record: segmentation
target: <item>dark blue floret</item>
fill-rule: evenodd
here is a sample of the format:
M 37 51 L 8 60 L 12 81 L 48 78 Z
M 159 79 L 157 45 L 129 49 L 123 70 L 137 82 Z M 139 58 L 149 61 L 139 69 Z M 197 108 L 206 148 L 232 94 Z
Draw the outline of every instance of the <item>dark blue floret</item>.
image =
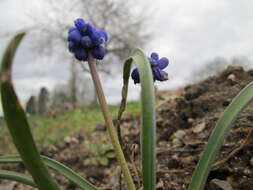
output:
M 87 29 L 86 36 L 87 34 L 90 38 L 91 36 L 94 32 L 96 29 L 94 26 L 89 23 L 87 23 Z
M 79 44 L 81 40 L 81 36 L 82 37 L 79 31 L 75 28 L 76 29 L 74 29 L 69 33 L 68 37 L 68 41 L 72 42 L 76 44 Z
M 80 33 L 85 34 L 83 33 L 87 32 L 87 23 L 81 18 L 79 18 L 75 20 L 74 23 L 76 27 L 79 31 Z
M 159 60 L 159 55 L 157 53 L 153 52 L 149 58 L 148 56 L 148 59 L 150 63 L 153 75 L 153 77 L 154 81 L 158 80 L 159 81 L 163 81 L 168 80 L 168 74 L 162 69 L 166 68 L 169 63 L 168 59 L 164 57 L 160 59 Z M 136 67 L 132 72 L 131 75 L 132 79 L 133 79 L 135 84 L 138 83 L 140 83 L 140 78 L 139 73 Z
M 151 55 L 151 58 L 157 61 L 159 60 L 159 56 L 158 53 L 153 52 Z
M 68 34 L 74 30 L 78 29 L 76 27 L 72 27 L 68 30 Z
M 107 32 L 105 30 L 101 29 L 100 31 L 102 36 L 104 37 L 105 41 L 108 41 L 108 37 L 109 39 Z
M 83 48 L 81 48 L 77 49 L 74 53 L 74 54 L 77 60 L 78 59 L 79 61 L 83 61 L 87 60 L 88 56 L 88 55 L 87 51 Z
M 136 68 L 132 71 L 131 76 L 134 81 L 134 84 L 139 83 L 140 83 L 140 79 L 138 70 L 136 69 L 138 68 Z
M 169 62 L 167 58 L 164 57 L 158 60 L 158 65 L 160 69 L 164 69 L 165 68 L 168 66 Z
M 75 51 L 76 47 L 74 43 L 70 41 L 68 47 L 69 51 L 73 53 Z
M 92 47 L 92 42 L 90 37 L 89 36 L 85 36 L 81 38 L 81 43 L 84 47 L 88 48 Z
M 99 30 L 94 30 L 91 35 L 91 39 L 95 46 L 101 45 L 102 44 L 106 41 L 105 38 L 104 33 L 103 33 Z
M 69 29 L 68 34 L 68 43 L 69 41 L 68 47 L 69 51 L 73 53 L 77 59 L 82 61 L 86 61 L 88 57 L 88 53 L 90 52 L 94 58 L 99 59 L 103 59 L 105 55 L 105 49 L 102 45 L 108 40 L 108 36 L 107 32 L 101 29 L 97 29 L 92 25 L 81 18 L 79 18 L 74 21 L 74 26 Z
M 158 64 L 157 60 L 154 60 L 154 59 L 150 57 L 151 58 L 148 58 L 149 61 L 152 67 L 153 66 L 154 67 L 158 65 Z
M 102 60 L 104 58 L 105 54 L 105 48 L 103 46 L 99 45 L 100 46 L 94 46 L 96 47 L 92 48 L 92 53 L 93 57 L 95 57 L 97 59 Z
M 154 79 L 159 81 L 163 81 L 164 77 L 164 72 L 163 74 L 162 69 L 161 71 L 159 67 L 155 67 L 153 68 L 152 68 Z

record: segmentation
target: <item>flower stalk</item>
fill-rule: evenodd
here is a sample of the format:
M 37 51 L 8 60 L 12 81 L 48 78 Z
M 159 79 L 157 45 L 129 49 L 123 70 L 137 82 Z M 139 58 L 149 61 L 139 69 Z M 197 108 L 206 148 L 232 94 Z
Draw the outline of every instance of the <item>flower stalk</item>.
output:
M 96 90 L 97 95 L 101 108 L 105 121 L 114 149 L 117 158 L 120 165 L 127 185 L 129 190 L 135 190 L 135 186 L 126 161 L 122 150 L 119 141 L 118 136 L 111 117 L 110 114 L 106 101 L 104 93 L 102 87 L 99 77 L 96 67 L 96 58 L 95 60 L 89 51 L 88 58 L 88 63 L 93 82 Z

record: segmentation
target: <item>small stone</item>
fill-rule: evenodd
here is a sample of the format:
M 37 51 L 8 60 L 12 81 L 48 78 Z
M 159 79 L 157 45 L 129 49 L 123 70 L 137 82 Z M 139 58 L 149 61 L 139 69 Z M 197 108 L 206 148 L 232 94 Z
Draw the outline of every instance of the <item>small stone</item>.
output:
M 251 174 L 251 170 L 247 168 L 246 167 L 243 171 L 243 174 L 247 176 L 249 176 Z
M 172 155 L 171 159 L 172 158 L 176 160 L 180 159 L 179 158 L 178 155 L 174 154 L 176 155 Z
M 182 146 L 182 142 L 177 138 L 174 138 L 172 141 L 173 147 L 178 147 Z
M 72 144 L 73 143 L 78 144 L 79 142 L 77 138 L 73 137 L 71 139 Z
M 56 146 L 52 145 L 51 145 L 48 147 L 48 151 L 52 152 L 56 152 L 58 150 Z
M 251 158 L 250 161 L 250 165 L 253 166 L 253 158 Z
M 187 121 L 188 123 L 192 124 L 194 121 L 194 119 L 192 118 L 188 118 Z
M 228 80 L 235 81 L 236 80 L 236 76 L 234 74 L 230 74 L 227 78 Z
M 209 186 L 209 190 L 233 190 L 232 186 L 227 182 L 223 180 L 215 179 L 214 179 L 210 181 Z
M 71 137 L 68 136 L 64 138 L 64 142 L 67 143 L 71 143 Z
M 201 123 L 197 125 L 193 128 L 193 132 L 196 133 L 200 133 L 202 130 L 203 132 L 203 130 L 205 127 L 206 123 L 204 122 L 202 123 Z
M 177 130 L 174 134 L 175 137 L 179 139 L 182 139 L 186 134 L 187 133 L 183 130 Z
M 168 144 L 168 142 L 163 140 L 159 141 L 158 142 L 158 146 L 162 147 L 166 147 Z
M 193 163 L 194 159 L 194 157 L 192 156 L 188 156 L 186 157 L 182 157 L 181 159 L 182 163 L 186 164 L 190 164 Z

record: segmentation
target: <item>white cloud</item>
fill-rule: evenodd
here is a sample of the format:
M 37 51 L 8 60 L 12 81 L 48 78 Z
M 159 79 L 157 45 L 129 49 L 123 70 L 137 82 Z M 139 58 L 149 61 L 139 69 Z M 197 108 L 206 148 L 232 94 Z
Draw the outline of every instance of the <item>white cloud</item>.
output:
M 244 55 L 253 58 L 253 40 L 252 36 L 253 30 L 252 20 L 253 14 L 253 0 L 244 0 L 240 1 L 234 0 L 197 0 L 193 1 L 185 0 L 172 0 L 168 1 L 162 0 L 153 1 L 149 0 L 138 0 L 153 8 L 154 13 L 150 17 L 154 24 L 149 26 L 155 32 L 154 36 L 154 40 L 150 46 L 146 48 L 148 52 L 155 51 L 159 52 L 161 56 L 167 56 L 171 63 L 166 70 L 169 74 L 171 80 L 164 83 L 156 83 L 161 88 L 174 88 L 182 85 L 190 80 L 192 71 L 197 69 L 201 65 L 217 56 L 221 56 L 228 57 Z M 68 65 L 56 63 L 55 64 L 38 62 L 33 53 L 24 46 L 24 50 L 20 50 L 17 57 L 15 65 L 15 76 L 17 88 L 23 99 L 27 98 L 28 94 L 36 91 L 33 89 L 39 89 L 40 85 L 47 85 L 51 88 L 52 84 L 68 79 Z M 14 29 L 24 26 L 24 18 L 27 11 L 32 7 L 35 11 L 42 6 L 36 5 L 37 1 L 32 3 L 28 0 L 17 1 L 11 0 L 0 1 L 0 25 L 1 29 L 0 33 Z M 109 79 L 105 85 L 105 90 L 110 102 L 116 101 L 121 88 L 121 76 L 116 76 L 118 77 Z M 138 92 L 134 86 L 131 86 L 130 97 L 138 97 Z M 0 45 L 0 52 L 5 43 L 1 38 Z

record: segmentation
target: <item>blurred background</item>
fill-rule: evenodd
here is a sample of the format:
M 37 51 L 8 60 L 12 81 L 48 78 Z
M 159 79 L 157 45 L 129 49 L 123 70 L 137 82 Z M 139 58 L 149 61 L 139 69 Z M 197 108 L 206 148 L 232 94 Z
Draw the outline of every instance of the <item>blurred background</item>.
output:
M 253 2 L 249 0 L 238 1 L 234 0 L 197 0 L 193 1 L 181 0 L 172 0 L 168 1 L 160 0 L 155 1 L 147 0 L 130 1 L 118 0 L 74 0 L 70 1 L 66 0 L 57 1 L 49 0 L 39 0 L 35 1 L 23 0 L 0 0 L 0 52 L 2 53 L 9 40 L 16 32 L 26 30 L 27 34 L 15 58 L 14 73 L 14 83 L 19 96 L 24 105 L 28 104 L 28 113 L 39 112 L 45 112 L 48 106 L 62 107 L 63 103 L 67 107 L 96 103 L 91 80 L 87 68 L 79 65 L 68 51 L 66 38 L 68 29 L 76 18 L 81 17 L 93 23 L 97 27 L 106 29 L 110 35 L 110 39 L 107 45 L 107 57 L 99 66 L 107 99 L 110 104 L 119 104 L 122 84 L 122 64 L 132 48 L 137 47 L 144 49 L 148 56 L 153 51 L 158 52 L 160 56 L 169 58 L 171 64 L 165 69 L 169 74 L 170 80 L 162 83 L 156 82 L 157 89 L 174 91 L 190 83 L 198 81 L 210 75 L 217 73 L 231 64 L 236 65 L 242 65 L 246 68 L 252 67 L 253 43 L 252 32 Z M 139 96 L 139 86 L 130 81 L 129 100 L 136 100 Z
M 157 167 L 160 171 L 157 189 L 162 189 L 163 184 L 168 189 L 181 189 L 189 184 L 192 167 L 199 158 L 199 153 L 206 141 L 215 122 L 232 99 L 247 83 L 253 80 L 253 69 L 245 73 L 241 67 L 230 67 L 226 69 L 229 65 L 242 66 L 246 70 L 253 68 L 253 0 L 129 0 L 0 0 L 0 57 L 10 40 L 17 32 L 23 31 L 27 33 L 19 48 L 15 57 L 13 72 L 15 89 L 27 114 L 31 130 L 40 153 L 48 156 L 66 164 L 93 183 L 104 189 L 120 189 L 121 179 L 120 170 L 117 166 L 112 146 L 104 124 L 104 119 L 98 105 L 88 68 L 86 63 L 80 64 L 68 50 L 67 38 L 68 30 L 73 25 L 76 18 L 82 18 L 107 31 L 110 37 L 106 47 L 107 54 L 104 60 L 97 63 L 111 114 L 113 118 L 117 118 L 118 110 L 121 97 L 123 62 L 133 48 L 140 47 L 148 56 L 153 52 L 159 53 L 160 57 L 167 57 L 171 63 L 165 70 L 168 74 L 170 80 L 163 82 L 155 82 L 156 94 L 157 143 L 159 152 Z M 138 181 L 138 171 L 133 162 L 139 163 L 138 150 L 140 127 L 140 103 L 139 99 L 140 87 L 130 80 L 127 106 L 121 121 L 121 134 L 125 152 L 129 152 L 132 167 Z M 229 182 L 241 183 L 238 176 L 244 180 L 248 177 L 246 184 L 252 186 L 253 182 L 253 159 L 252 146 L 243 152 L 243 157 L 232 156 L 231 165 L 222 167 L 220 171 L 216 170 L 211 177 L 225 179 Z M 223 152 L 221 158 L 225 157 L 245 139 L 247 129 L 252 127 L 252 106 L 243 119 L 239 119 L 225 149 L 229 152 Z M 0 99 L 0 155 L 17 152 L 3 118 L 2 108 Z M 64 179 L 57 177 L 64 189 L 75 190 L 75 186 Z M 0 189 L 6 189 L 9 184 L 0 182 Z M 20 165 L 13 169 L 24 172 L 24 167 Z M 12 189 L 29 190 L 22 187 L 16 188 L 15 183 Z M 188 84 L 195 84 L 189 87 L 185 88 Z M 216 75 L 205 80 L 210 75 Z M 176 153 L 178 147 L 180 151 Z M 233 147 L 230 141 L 234 143 Z

